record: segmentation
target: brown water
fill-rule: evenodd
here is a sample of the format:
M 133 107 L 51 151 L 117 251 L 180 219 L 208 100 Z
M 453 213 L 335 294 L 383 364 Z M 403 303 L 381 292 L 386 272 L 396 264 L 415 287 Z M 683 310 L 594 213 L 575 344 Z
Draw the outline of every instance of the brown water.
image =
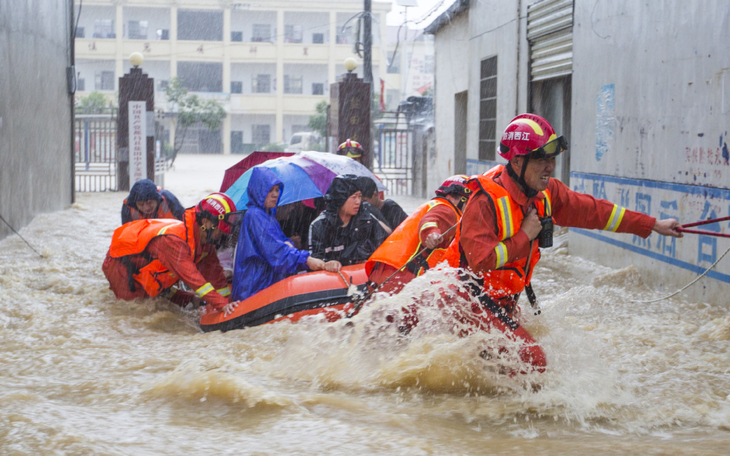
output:
M 563 246 L 547 252 L 536 271 L 536 291 L 542 302 L 543 314 L 535 317 L 526 311 L 524 323 L 547 352 L 549 370 L 543 375 L 511 377 L 498 373 L 514 364 L 512 358 L 485 360 L 475 355 L 486 347 L 506 343 L 497 333 L 461 338 L 452 335 L 455 323 L 439 311 L 424 309 L 422 323 L 405 338 L 383 320 L 386 313 L 396 311 L 414 295 L 436 291 L 441 276 L 434 272 L 410 284 L 399 297 L 382 299 L 353 319 L 354 326 L 307 321 L 297 325 L 281 323 L 225 333 L 200 333 L 195 312 L 182 310 L 161 300 L 115 301 L 100 267 L 118 218 L 123 193 L 78 194 L 76 204 L 68 210 L 39 216 L 20 233 L 44 255 L 41 259 L 15 235 L 0 241 L 0 454 L 326 454 L 425 454 L 730 454 L 730 314 L 727 303 L 701 303 L 677 299 L 645 305 L 630 302 L 660 296 L 642 282 L 637 269 L 612 270 L 567 254 Z M 222 171 L 209 183 L 191 184 L 189 172 L 203 163 L 183 157 L 166 185 L 187 204 L 217 188 Z

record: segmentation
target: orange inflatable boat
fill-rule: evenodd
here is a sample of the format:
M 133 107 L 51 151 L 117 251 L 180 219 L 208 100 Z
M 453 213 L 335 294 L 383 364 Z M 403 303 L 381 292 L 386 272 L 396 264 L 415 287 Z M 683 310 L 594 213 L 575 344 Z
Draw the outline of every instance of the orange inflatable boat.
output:
M 354 286 L 359 293 L 365 293 L 367 278 L 364 264 L 342 267 L 341 274 L 319 271 L 291 276 L 274 284 L 239 303 L 234 312 L 226 316 L 221 312 L 208 312 L 201 318 L 200 325 L 203 332 L 218 331 L 225 331 L 260 325 L 286 319 L 296 322 L 304 316 L 325 313 L 328 320 L 334 321 L 342 317 L 352 306 Z

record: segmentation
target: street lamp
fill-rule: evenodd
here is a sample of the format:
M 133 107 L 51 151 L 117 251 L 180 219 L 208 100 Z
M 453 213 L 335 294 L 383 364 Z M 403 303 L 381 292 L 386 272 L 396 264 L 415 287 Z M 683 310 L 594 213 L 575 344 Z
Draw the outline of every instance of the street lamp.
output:
M 354 58 L 350 57 L 346 59 L 345 58 L 344 65 L 345 69 L 350 73 L 356 69 L 357 67 L 357 62 Z
M 129 59 L 130 63 L 136 68 L 137 68 L 142 65 L 143 61 L 144 61 L 144 57 L 141 53 L 137 52 L 133 52 L 130 56 Z

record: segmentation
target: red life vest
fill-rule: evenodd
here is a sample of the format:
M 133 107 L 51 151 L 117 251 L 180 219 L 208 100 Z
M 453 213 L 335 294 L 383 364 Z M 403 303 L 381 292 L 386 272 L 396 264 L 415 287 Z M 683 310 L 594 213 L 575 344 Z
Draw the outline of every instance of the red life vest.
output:
M 176 236 L 186 242 L 189 246 L 191 259 L 196 262 L 195 253 L 194 226 L 196 222 L 194 209 L 190 209 L 184 213 L 184 221 L 164 219 L 144 219 L 130 222 L 116 229 L 113 235 L 109 253 L 111 257 L 120 259 L 130 270 L 130 288 L 134 286 L 132 279 L 140 284 L 149 296 L 154 297 L 175 284 L 179 280 L 176 275 L 167 269 L 159 260 L 146 256 L 149 263 L 139 268 L 130 267 L 131 263 L 129 257 L 133 255 L 146 255 L 145 251 L 150 241 L 158 236 Z
M 377 262 L 389 265 L 396 269 L 400 269 L 414 257 L 422 248 L 420 240 L 419 224 L 422 218 L 433 208 L 440 205 L 446 205 L 452 209 L 457 216 L 457 220 L 461 218 L 461 211 L 445 199 L 437 197 L 422 205 L 396 228 L 393 232 L 370 257 L 366 264 L 366 272 L 369 276 Z M 434 249 L 428 256 L 424 258 L 425 262 L 418 265 L 411 271 L 417 276 L 423 274 L 428 268 L 433 267 L 442 261 L 446 249 Z
M 507 264 L 508 253 L 505 245 L 502 241 L 513 236 L 519 231 L 524 215 L 521 208 L 503 187 L 493 180 L 504 171 L 504 166 L 498 165 L 477 178 L 480 187 L 475 193 L 484 192 L 491 198 L 496 210 L 499 242 L 495 248 L 497 263 L 495 269 L 481 274 L 484 284 L 484 289 L 492 299 L 498 299 L 521 293 L 526 285 L 530 284 L 532 272 L 540 257 L 537 241 L 533 243 L 530 259 L 529 273 L 526 272 L 527 257 Z M 465 268 L 469 267 L 460 246 L 461 225 L 459 225 L 455 237 L 447 249 L 444 257 L 450 266 Z M 544 199 L 535 199 L 535 204 L 540 218 L 551 215 L 551 199 L 549 191 L 543 191 Z M 472 197 L 468 205 L 475 199 Z
M 162 195 L 162 201 L 159 203 L 156 214 L 151 218 L 160 219 L 177 219 L 170 208 L 165 197 Z M 125 199 L 123 204 L 128 206 L 130 210 L 131 220 L 134 221 L 141 220 L 145 219 L 140 211 L 136 207 L 127 205 L 127 199 Z

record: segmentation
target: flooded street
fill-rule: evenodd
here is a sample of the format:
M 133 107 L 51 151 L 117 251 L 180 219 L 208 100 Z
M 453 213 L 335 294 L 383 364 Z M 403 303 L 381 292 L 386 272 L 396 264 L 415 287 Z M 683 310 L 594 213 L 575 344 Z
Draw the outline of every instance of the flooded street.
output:
M 454 324 L 438 313 L 424 313 L 424 323 L 406 337 L 384 323 L 383 314 L 410 303 L 410 295 L 438 291 L 437 270 L 411 283 L 400 296 L 381 299 L 352 319 L 353 324 L 306 321 L 299 324 L 279 323 L 225 333 L 202 333 L 197 326 L 198 313 L 160 300 L 116 301 L 100 268 L 127 193 L 113 193 L 77 193 L 76 203 L 68 210 L 40 215 L 19 233 L 44 257 L 39 257 L 16 234 L 0 241 L 0 454 L 176 455 L 181 454 L 376 454 L 380 455 L 551 454 L 672 454 L 727 455 L 730 447 L 730 313 L 727 302 L 696 302 L 681 297 L 649 304 L 630 302 L 661 297 L 641 280 L 641 271 L 629 265 L 624 270 L 609 269 L 567 254 L 564 244 L 546 252 L 535 273 L 535 289 L 544 309 L 538 317 L 525 308 L 522 321 L 548 354 L 547 373 L 513 377 L 501 374 L 498 361 L 479 358 L 479 351 L 500 335 L 482 334 L 460 339 L 449 330 Z M 181 156 L 164 184 L 186 207 L 219 188 L 225 168 L 240 160 L 240 156 Z M 410 213 L 419 202 L 403 199 L 404 208 Z

